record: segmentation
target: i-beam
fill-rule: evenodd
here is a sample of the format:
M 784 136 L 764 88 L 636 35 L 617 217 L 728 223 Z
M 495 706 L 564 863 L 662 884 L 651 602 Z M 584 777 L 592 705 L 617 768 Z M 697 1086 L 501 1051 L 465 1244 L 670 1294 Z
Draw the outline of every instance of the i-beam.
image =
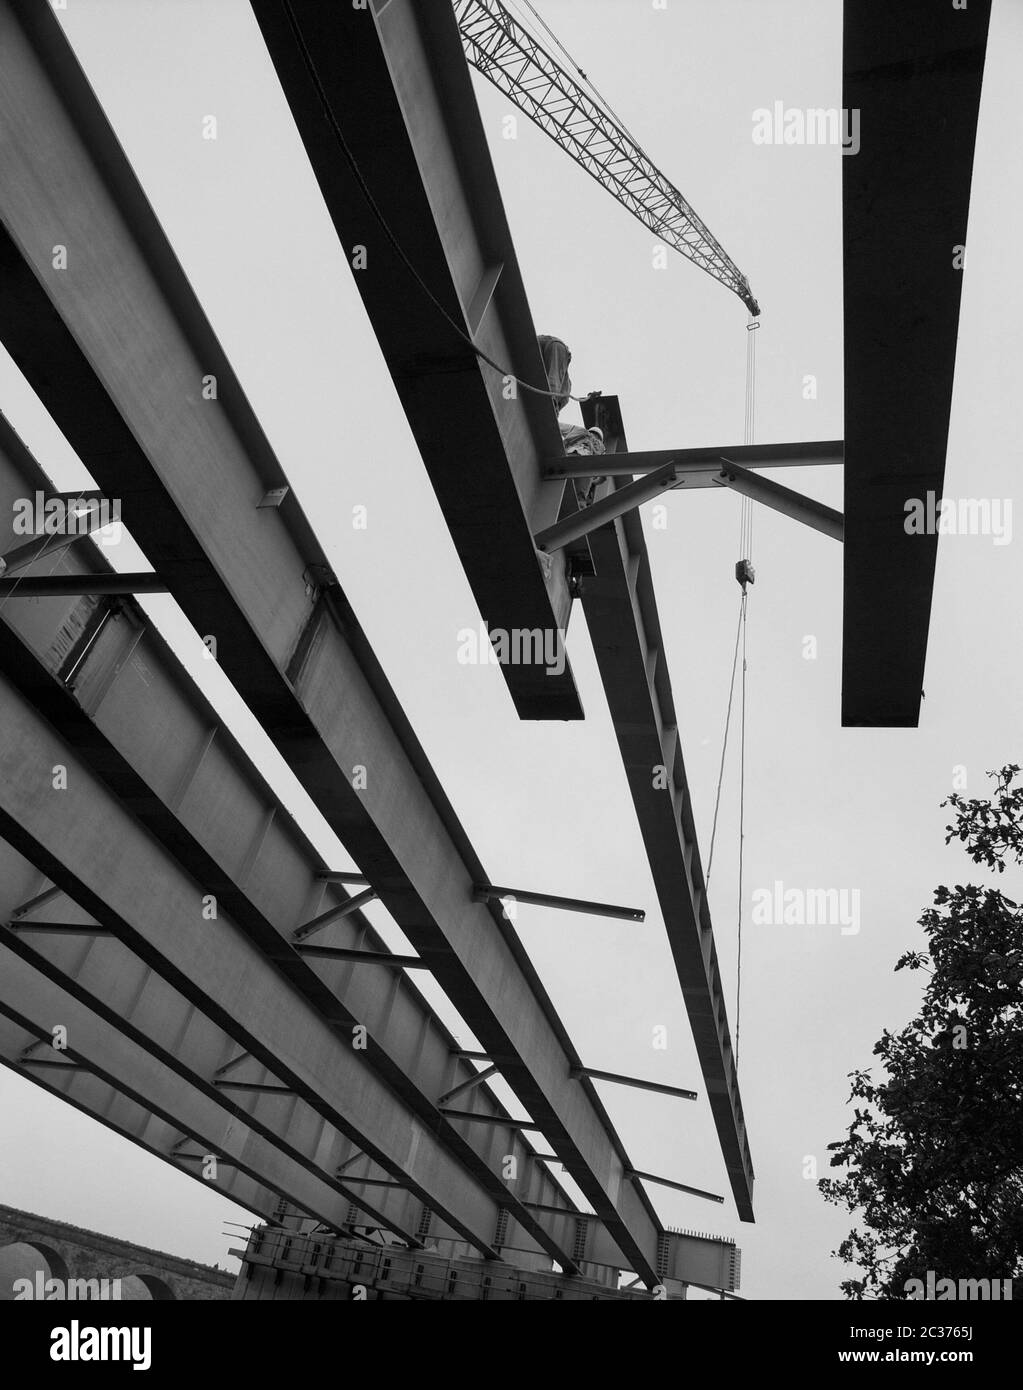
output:
M 497 1064 L 491 1064 L 482 1071 L 462 1082 L 441 1096 L 437 1103 L 439 1108 L 447 1105 L 454 1099 L 460 1095 L 475 1088 L 499 1071 Z
M 378 897 L 374 889 L 368 889 L 352 897 L 345 902 L 327 910 L 315 918 L 295 929 L 292 938 L 296 943 L 332 923 L 354 913 Z
M 568 911 L 638 922 L 645 922 L 645 910 L 637 909 L 492 885 L 478 884 L 473 887 L 472 899 L 476 902 L 500 901 L 508 899 L 532 905 L 546 906 Z
M 109 929 L 91 923 L 69 923 L 29 920 L 13 920 L 6 924 L 10 930 L 21 932 L 40 932 L 58 935 L 111 937 L 115 934 Z
M 587 1077 L 611 1082 L 687 1100 L 696 1100 L 698 1095 L 696 1091 L 685 1089 L 585 1067 L 573 1067 L 570 1073 L 574 1078 Z
M 844 540 L 844 515 L 826 505 L 766 478 L 760 476 L 726 458 L 722 471 L 714 476 L 715 483 L 728 487 L 755 501 L 840 541 Z
M 632 1170 L 626 1175 L 634 1181 L 646 1181 L 691 1195 L 697 1196 L 716 1203 L 724 1203 L 724 1198 L 722 1196 L 668 1179 L 637 1170 Z
M 794 466 L 826 466 L 844 463 L 844 440 L 832 441 L 744 445 L 630 452 L 624 451 L 595 456 L 562 456 L 545 464 L 544 476 L 551 479 L 625 476 L 634 477 L 652 473 L 669 463 L 674 465 L 687 489 L 713 486 L 713 475 L 719 470 L 722 459 L 727 458 L 748 469 Z
M 540 1130 L 541 1127 L 531 1120 L 516 1120 L 509 1117 L 448 1109 L 441 1111 L 449 1120 L 456 1121 L 463 1120 L 518 1130 Z
M 346 948 L 298 945 L 297 949 L 300 954 L 307 957 L 338 961 L 345 961 L 362 964 L 396 966 L 408 969 L 430 969 L 430 964 L 415 956 Z
M 677 488 L 686 481 L 683 466 L 669 462 L 635 482 L 613 490 L 596 502 L 573 513 L 535 535 L 534 542 L 540 552 L 554 551 L 583 538 L 599 528 L 634 510 L 663 492 Z M 813 499 L 756 474 L 727 458 L 720 458 L 717 471 L 699 470 L 713 485 L 726 486 L 772 509 L 840 541 L 844 539 L 844 519 L 841 513 Z M 592 476 L 597 465 L 590 461 L 586 469 Z M 604 456 L 598 456 L 602 467 Z M 611 476 L 608 471 L 598 476 Z

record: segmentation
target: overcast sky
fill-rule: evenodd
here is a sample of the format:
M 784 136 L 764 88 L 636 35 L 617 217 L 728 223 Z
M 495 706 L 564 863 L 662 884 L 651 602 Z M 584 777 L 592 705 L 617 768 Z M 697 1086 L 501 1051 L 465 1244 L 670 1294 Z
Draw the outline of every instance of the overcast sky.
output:
M 492 881 L 645 907 L 643 926 L 519 907 L 518 928 L 586 1064 L 703 1090 L 695 1052 L 581 609 L 573 614 L 568 649 L 588 717 L 580 724 L 519 723 L 498 670 L 459 665 L 456 634 L 479 616 L 248 6 L 241 0 L 72 0 L 60 19 Z M 840 729 L 841 549 L 832 540 L 758 508 L 752 551 L 758 577 L 750 600 L 741 1086 L 756 1176 L 756 1226 L 739 1224 L 733 1210 L 654 1187 L 651 1197 L 665 1222 L 738 1238 L 746 1297 L 835 1298 L 845 1270 L 828 1256 L 849 1224 L 819 1199 L 811 1173 L 846 1126 L 847 1072 L 869 1064 L 874 1040 L 913 1011 L 920 977 L 891 974 L 900 952 L 922 941 L 916 922 L 937 883 L 965 876 L 965 857 L 942 843 L 954 767 L 965 767 L 969 793 L 982 794 L 985 770 L 1017 758 L 1023 672 L 1018 656 L 1020 547 L 981 536 L 941 540 L 920 730 Z M 841 106 L 841 6 L 838 0 L 666 0 L 537 0 L 537 6 L 657 164 L 676 183 L 749 278 L 760 303 L 757 441 L 842 437 L 841 160 L 838 149 L 753 144 L 754 110 Z M 568 340 L 576 390 L 618 393 L 633 450 L 742 442 L 746 310 L 727 290 L 675 254 L 655 270 L 652 236 L 523 118 L 515 140 L 501 138 L 510 103 L 478 78 L 480 102 L 537 329 Z M 1015 59 L 1023 49 L 1023 5 L 995 0 L 973 191 L 945 496 L 1012 498 L 1019 462 L 1018 233 L 1023 214 Z M 10 1072 L 0 1073 L 0 1200 L 187 1256 L 225 1263 L 224 1221 L 247 1216 Z M 722 492 L 670 496 L 666 529 L 647 531 L 676 708 L 706 863 L 737 609 L 738 499 Z M 597 1083 L 636 1167 L 721 1193 L 729 1191 L 708 1107 Z M 165 595 L 142 601 L 331 863 L 351 863 Z M 774 884 L 859 890 L 859 930 L 751 924 L 751 893 Z M 729 760 L 710 905 L 735 1030 L 737 775 Z M 45 468 L 63 488 L 88 478 L 6 357 L 1 357 L 0 404 Z M 774 476 L 840 508 L 840 468 Z M 107 554 L 120 569 L 138 567 L 128 544 Z M 403 940 L 377 905 L 369 914 L 397 945 Z M 368 507 L 368 529 L 351 529 L 353 505 Z M 217 115 L 217 140 L 200 138 L 205 115 Z M 668 1027 L 668 1050 L 652 1049 L 654 1026 Z M 817 378 L 817 400 L 804 399 L 805 376 Z

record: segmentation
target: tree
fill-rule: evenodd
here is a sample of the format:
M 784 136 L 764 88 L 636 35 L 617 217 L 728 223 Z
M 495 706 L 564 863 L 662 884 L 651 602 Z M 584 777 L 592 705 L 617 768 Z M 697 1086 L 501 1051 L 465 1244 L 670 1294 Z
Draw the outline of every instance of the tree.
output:
M 934 1278 L 1006 1280 L 1023 1276 L 1023 911 L 996 888 L 971 885 L 936 888 L 933 906 L 920 918 L 928 950 L 906 952 L 894 967 L 926 972 L 928 980 L 917 1018 L 897 1033 L 886 1031 L 873 1049 L 885 1074 L 876 1080 L 869 1069 L 850 1073 L 854 1118 L 844 1139 L 830 1145 L 832 1167 L 846 1168 L 846 1176 L 819 1181 L 825 1200 L 847 1209 L 859 1222 L 834 1253 L 845 1263 L 858 1266 L 863 1277 L 844 1280 L 841 1288 L 848 1298 L 905 1299 L 907 1280 Z M 947 826 L 946 844 L 959 839 L 976 865 L 1003 873 L 1007 863 L 1023 863 L 1023 785 L 1014 785 L 1021 768 L 1010 764 L 995 774 L 991 800 L 967 800 L 955 793 L 941 805 L 953 807 L 954 824 Z

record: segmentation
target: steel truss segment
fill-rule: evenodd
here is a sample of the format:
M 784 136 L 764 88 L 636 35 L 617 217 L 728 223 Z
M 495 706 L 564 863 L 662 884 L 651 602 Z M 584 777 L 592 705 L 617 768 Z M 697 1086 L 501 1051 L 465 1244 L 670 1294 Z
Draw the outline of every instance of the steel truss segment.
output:
M 488 880 L 340 588 L 329 584 L 310 594 L 300 579 L 323 556 L 297 504 L 261 512 L 251 502 L 286 481 L 50 10 L 0 7 L 0 110 L 16 110 L 15 134 L 0 150 L 0 171 L 11 194 L 2 213 L 10 231 L 0 264 L 12 307 L 0 328 L 13 356 L 104 490 L 122 499 L 123 518 L 199 632 L 221 633 L 220 663 L 449 996 L 482 1046 L 513 1059 L 503 1074 L 620 1244 L 623 1264 L 653 1281 L 660 1224 L 650 1200 L 625 1181 L 628 1158 L 592 1085 L 570 1080 L 569 1067 L 580 1062 L 521 944 L 496 906 L 471 903 L 471 885 Z M 76 241 L 79 274 L 56 273 L 41 248 L 56 214 Z M 198 400 L 195 385 L 212 366 L 221 385 L 217 408 Z M 380 16 L 390 25 L 415 25 L 420 12 L 394 0 Z M 355 763 L 372 769 L 367 789 L 351 786 Z M 42 184 L 31 175 L 44 153 L 53 178 Z M 508 283 L 508 262 L 496 294 Z

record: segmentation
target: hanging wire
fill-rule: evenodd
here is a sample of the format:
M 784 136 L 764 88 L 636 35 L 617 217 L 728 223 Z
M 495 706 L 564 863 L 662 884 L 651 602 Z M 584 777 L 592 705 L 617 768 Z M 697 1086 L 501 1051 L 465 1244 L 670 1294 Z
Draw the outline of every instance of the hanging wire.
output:
M 753 445 L 755 437 L 756 407 L 756 336 L 760 326 L 759 320 L 750 315 L 747 325 L 746 383 L 744 434 L 744 444 Z M 752 559 L 753 520 L 754 508 L 752 501 L 744 497 L 742 501 L 742 516 L 745 523 L 741 537 L 740 549 L 742 558 Z
M 740 684 L 739 821 L 736 1000 L 734 1057 L 737 1070 L 741 1019 L 741 984 L 745 803 L 745 761 L 748 696 L 747 626 L 748 610 L 748 579 L 741 576 L 737 566 L 737 573 L 742 589 L 733 655 L 706 876 L 706 891 L 710 886 L 727 750 L 733 707 L 740 646 L 743 653 Z M 752 317 L 748 325 L 746 363 L 744 444 L 752 444 L 755 430 L 755 395 L 756 353 L 754 331 L 759 325 Z M 752 559 L 753 504 L 749 498 L 741 497 L 739 536 L 739 561 Z
M 748 693 L 747 627 L 748 607 L 747 583 L 743 580 L 737 643 L 741 632 L 742 655 L 740 708 L 739 825 L 735 1041 L 734 1049 L 735 1065 L 738 1070 L 741 1018 L 741 988 L 745 814 L 745 764 Z M 747 325 L 746 376 L 744 442 L 748 446 L 754 444 L 756 416 L 756 335 L 760 322 L 751 315 Z M 754 507 L 751 499 L 743 497 L 740 518 L 740 559 L 752 561 Z M 733 657 L 733 682 L 736 661 Z
M 709 893 L 713 863 L 716 834 L 728 738 L 732 709 L 737 665 L 743 616 L 743 609 L 741 608 L 736 633 L 731 672 L 727 709 L 714 811 L 706 877 L 706 888 Z
M 740 768 L 739 823 L 738 891 L 737 932 L 736 1011 L 735 1044 L 735 1066 L 738 1071 L 741 1016 L 741 982 L 742 946 L 744 839 L 745 770 L 747 695 L 747 652 L 746 641 L 747 625 L 746 621 L 747 595 L 744 589 L 742 597 L 740 621 L 742 632 L 742 666 L 740 712 Z

